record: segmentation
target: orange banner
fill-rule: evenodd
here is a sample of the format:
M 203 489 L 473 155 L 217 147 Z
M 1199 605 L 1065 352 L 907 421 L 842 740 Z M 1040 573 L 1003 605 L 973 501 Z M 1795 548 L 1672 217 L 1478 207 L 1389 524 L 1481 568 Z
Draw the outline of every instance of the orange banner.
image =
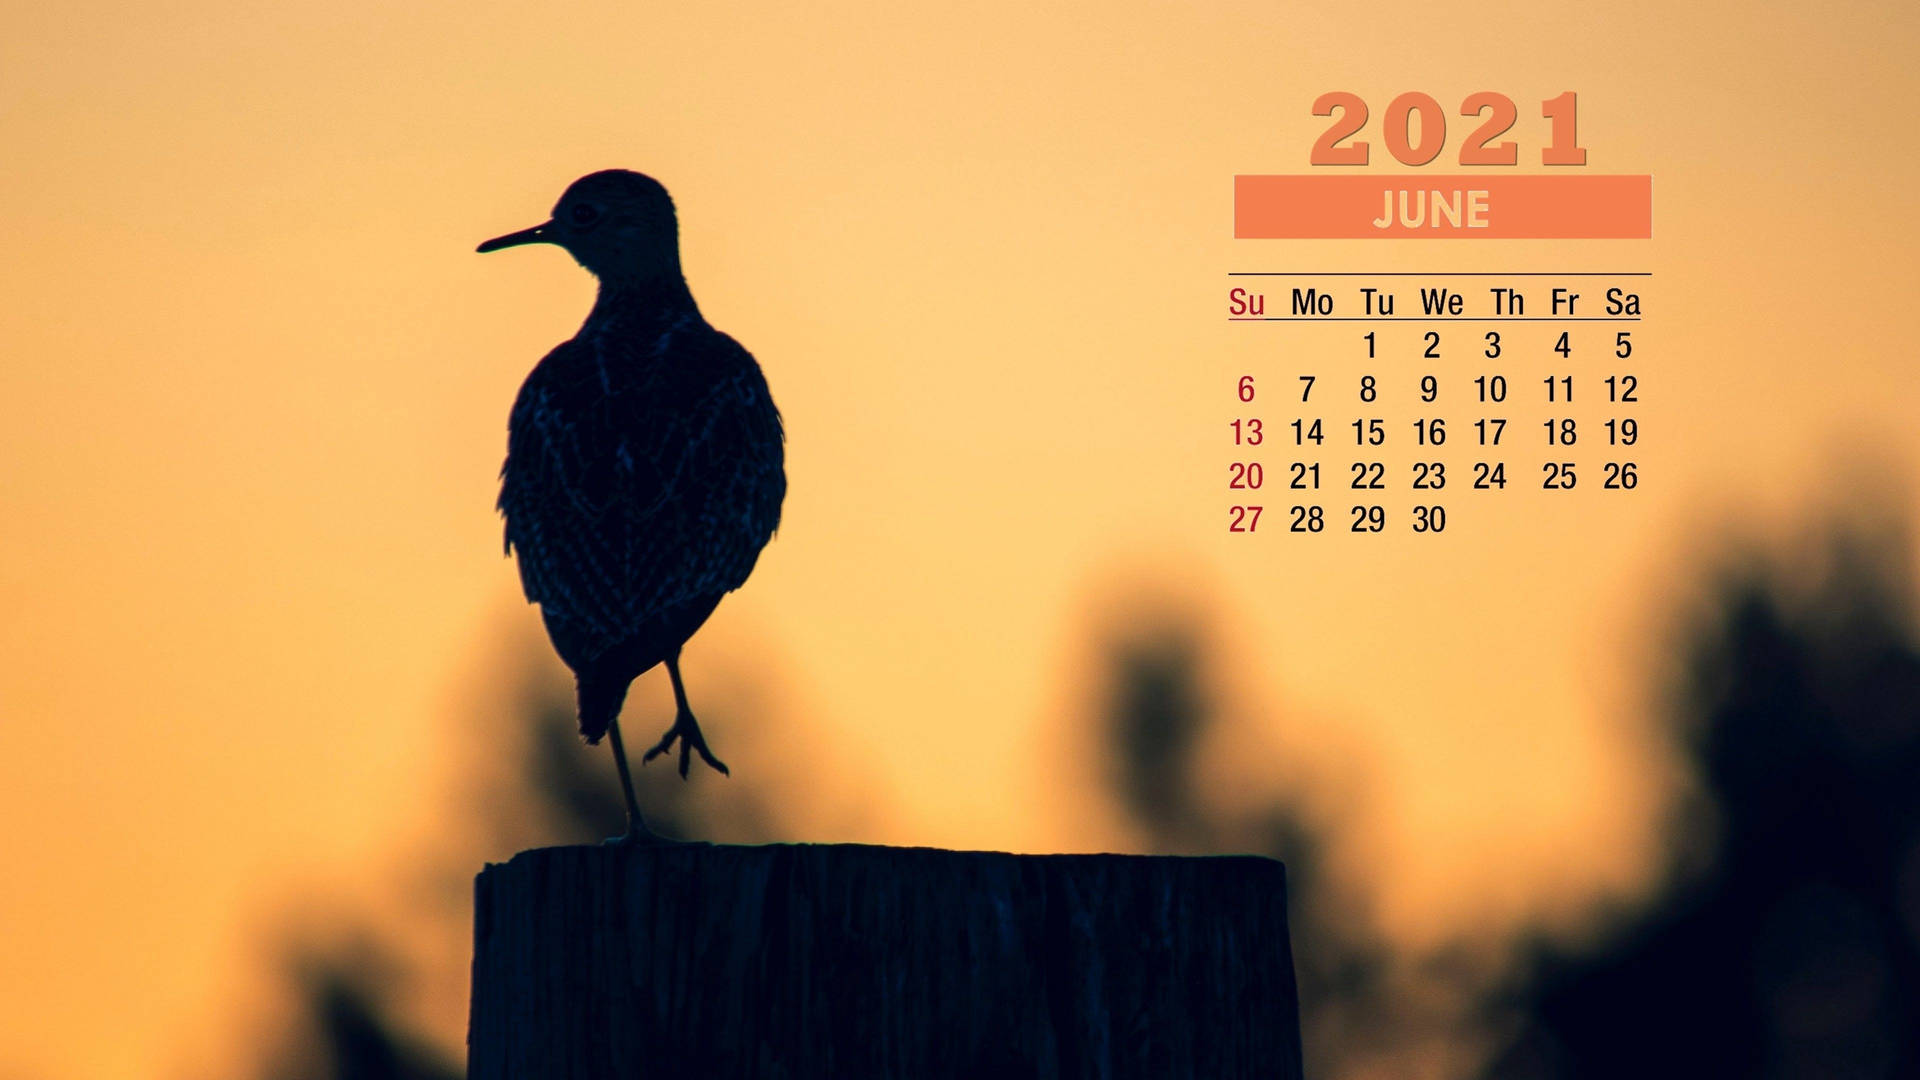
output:
M 1241 239 L 1471 238 L 1476 239 L 1642 239 L 1651 237 L 1652 176 L 1646 175 L 1236 175 L 1234 237 Z

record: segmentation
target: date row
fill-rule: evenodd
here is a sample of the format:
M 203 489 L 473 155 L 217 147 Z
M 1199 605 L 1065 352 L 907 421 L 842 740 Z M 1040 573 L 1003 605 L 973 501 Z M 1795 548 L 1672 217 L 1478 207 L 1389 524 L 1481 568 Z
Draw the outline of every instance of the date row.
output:
M 1295 533 L 1320 533 L 1328 530 L 1327 509 L 1320 505 L 1293 505 L 1284 508 L 1284 531 Z M 1386 506 L 1373 504 L 1351 506 L 1348 531 L 1358 533 L 1379 533 L 1387 530 L 1389 518 Z M 1412 506 L 1404 518 L 1413 533 L 1440 533 L 1446 529 L 1447 515 L 1445 506 L 1435 504 Z M 1266 508 L 1261 505 L 1236 505 L 1229 508 L 1228 532 L 1250 534 L 1262 531 L 1262 520 Z
M 1574 461 L 1548 461 L 1540 464 L 1540 489 L 1554 491 L 1569 491 L 1577 489 L 1583 472 Z M 1638 486 L 1639 469 L 1637 461 L 1606 461 L 1599 468 L 1599 483 L 1602 490 L 1635 490 Z M 1388 465 L 1377 461 L 1350 462 L 1347 487 L 1352 490 L 1386 490 Z M 1413 462 L 1408 468 L 1411 490 L 1436 491 L 1447 488 L 1449 479 L 1446 462 Z M 1266 468 L 1260 461 L 1230 462 L 1228 490 L 1243 491 L 1263 490 L 1267 485 Z M 1288 490 L 1322 490 L 1322 462 L 1288 462 L 1281 486 Z M 1508 462 L 1502 461 L 1470 463 L 1473 490 L 1505 490 L 1508 486 Z
M 1485 404 L 1498 404 L 1508 401 L 1512 388 L 1506 375 L 1500 374 L 1482 374 L 1471 378 L 1474 401 Z M 1598 380 L 1604 386 L 1607 403 L 1639 403 L 1640 381 L 1637 374 L 1616 372 Z M 1572 403 L 1577 385 L 1587 385 L 1586 381 L 1571 374 L 1549 374 L 1540 377 L 1544 399 L 1547 403 Z M 1382 400 L 1381 378 L 1373 373 L 1350 378 L 1358 401 L 1372 403 Z M 1437 403 L 1441 397 L 1442 381 L 1438 375 L 1425 374 L 1418 381 L 1418 400 L 1422 403 Z M 1242 375 L 1237 385 L 1236 398 L 1240 403 L 1249 404 L 1262 399 L 1258 381 L 1254 375 Z M 1322 380 L 1319 375 L 1298 375 L 1299 402 L 1305 404 L 1314 401 L 1312 395 Z
M 1578 443 L 1581 431 L 1579 420 L 1571 417 L 1549 417 L 1540 421 L 1545 445 L 1552 447 L 1572 446 Z M 1409 422 L 1414 444 L 1421 447 L 1437 447 L 1447 444 L 1450 429 L 1444 418 L 1421 418 Z M 1323 418 L 1296 418 L 1291 421 L 1289 431 L 1294 446 L 1322 446 L 1327 442 L 1329 426 Z M 1388 425 L 1386 419 L 1362 417 L 1349 422 L 1355 446 L 1384 446 L 1388 440 Z M 1482 417 L 1471 422 L 1473 438 L 1478 446 L 1501 446 L 1508 435 L 1509 419 L 1504 417 Z M 1234 446 L 1260 446 L 1266 444 L 1267 434 L 1264 419 L 1244 416 L 1230 421 Z M 1639 428 L 1637 419 L 1629 417 L 1608 418 L 1602 425 L 1608 446 L 1632 446 L 1638 442 Z

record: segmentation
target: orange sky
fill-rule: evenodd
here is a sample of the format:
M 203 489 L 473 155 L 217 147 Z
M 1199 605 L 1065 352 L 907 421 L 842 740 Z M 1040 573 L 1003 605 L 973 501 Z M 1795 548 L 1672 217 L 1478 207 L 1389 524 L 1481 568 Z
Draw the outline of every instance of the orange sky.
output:
M 1157 566 L 1224 603 L 1250 692 L 1305 739 L 1366 754 L 1377 777 L 1366 817 L 1391 920 L 1409 935 L 1531 909 L 1554 891 L 1618 887 L 1641 870 L 1649 784 L 1636 782 L 1643 693 L 1619 677 L 1701 529 L 1836 498 L 1833 452 L 1862 443 L 1903 464 L 1920 450 L 1911 361 L 1916 135 L 1905 117 L 1920 18 L 1910 4 L 1830 5 L 1802 14 L 1731 4 L 1048 5 L 810 5 L 660 13 L 641 6 L 335 3 L 9 6 L 0 40 L 0 185 L 9 257 L 0 262 L 0 601 L 0 1027 L 0 1076 L 149 1076 L 222 1004 L 271 901 L 302 881 L 352 877 L 437 806 L 460 683 L 522 608 L 492 510 L 507 407 L 526 369 L 584 317 L 592 282 L 556 249 L 473 256 L 477 240 L 536 222 L 575 175 L 616 164 L 658 175 L 679 199 L 688 276 L 709 318 L 759 355 L 789 423 L 791 492 L 780 536 L 710 632 L 764 649 L 840 748 L 882 778 L 891 809 L 861 839 L 1038 849 L 1064 842 L 1029 746 L 1061 698 L 1090 596 L 1126 567 Z M 1459 514 L 1444 538 L 1229 543 L 1218 486 L 1234 376 L 1311 340 L 1219 318 L 1227 269 L 1421 269 L 1650 269 L 1642 490 L 1553 512 L 1533 493 Z M 1449 103 L 1488 88 L 1531 103 L 1577 89 L 1590 171 L 1655 175 L 1653 242 L 1383 244 L 1230 240 L 1232 174 L 1305 171 L 1314 96 L 1336 88 L 1382 103 L 1410 88 Z

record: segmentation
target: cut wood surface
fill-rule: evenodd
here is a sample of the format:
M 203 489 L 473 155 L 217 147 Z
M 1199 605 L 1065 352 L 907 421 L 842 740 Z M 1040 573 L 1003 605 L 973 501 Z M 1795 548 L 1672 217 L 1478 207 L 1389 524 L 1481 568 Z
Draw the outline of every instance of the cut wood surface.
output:
M 471 1078 L 942 1078 L 1296 1078 L 1300 1076 L 1299 1030 L 1281 864 L 1265 858 L 1007 854 L 845 845 L 678 845 L 554 847 L 524 852 L 478 876 L 469 1071 Z

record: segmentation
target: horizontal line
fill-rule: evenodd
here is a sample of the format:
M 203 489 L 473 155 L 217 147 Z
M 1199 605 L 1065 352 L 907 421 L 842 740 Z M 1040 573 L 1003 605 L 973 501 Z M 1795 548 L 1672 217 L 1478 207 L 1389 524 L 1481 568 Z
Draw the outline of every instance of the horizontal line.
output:
M 1228 276 L 1330 277 L 1448 277 L 1465 276 L 1488 277 L 1652 277 L 1652 272 L 1557 272 L 1535 271 L 1487 272 L 1413 271 L 1403 272 L 1243 272 L 1228 272 Z
M 1498 316 L 1423 316 L 1397 317 L 1351 316 L 1347 317 L 1329 316 L 1280 317 L 1253 316 L 1229 316 L 1227 321 L 1234 321 L 1369 322 L 1520 321 L 1555 322 L 1640 322 L 1642 317 L 1596 317 L 1550 316 L 1528 317 Z

